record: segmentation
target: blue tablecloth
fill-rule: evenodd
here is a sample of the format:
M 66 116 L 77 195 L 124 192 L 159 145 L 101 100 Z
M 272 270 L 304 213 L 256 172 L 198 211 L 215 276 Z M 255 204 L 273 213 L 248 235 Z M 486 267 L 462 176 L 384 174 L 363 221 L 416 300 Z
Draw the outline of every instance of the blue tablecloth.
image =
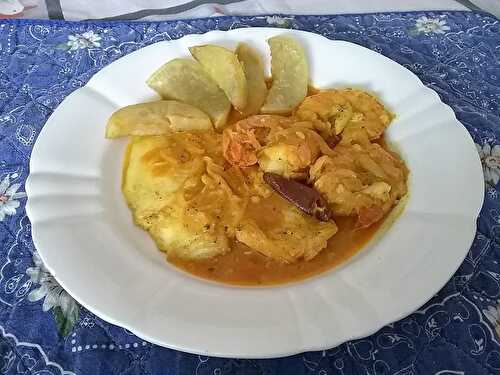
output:
M 80 23 L 37 21 L 1 21 L 0 26 L 0 373 L 13 374 L 267 374 L 400 374 L 500 374 L 500 198 L 497 184 L 500 178 L 500 26 L 498 20 L 482 13 L 460 12 L 414 12 L 360 15 L 231 17 L 152 23 Z M 24 183 L 29 172 L 29 158 L 34 143 L 48 116 L 69 93 L 85 84 L 95 72 L 123 55 L 155 42 L 211 30 L 268 25 L 312 31 L 329 37 L 358 43 L 392 58 L 418 75 L 424 83 L 438 92 L 444 102 L 452 106 L 457 116 L 473 136 L 482 160 L 486 183 L 485 204 L 478 222 L 478 233 L 465 261 L 447 285 L 422 308 L 402 321 L 386 326 L 374 335 L 325 351 L 307 353 L 275 360 L 240 360 L 204 357 L 170 350 L 147 343 L 124 329 L 104 322 L 76 303 L 57 283 L 40 262 L 30 236 L 30 224 L 24 209 L 26 198 Z M 460 165 L 443 165 L 442 168 L 460 168 Z M 428 155 L 438 163 L 440 155 Z

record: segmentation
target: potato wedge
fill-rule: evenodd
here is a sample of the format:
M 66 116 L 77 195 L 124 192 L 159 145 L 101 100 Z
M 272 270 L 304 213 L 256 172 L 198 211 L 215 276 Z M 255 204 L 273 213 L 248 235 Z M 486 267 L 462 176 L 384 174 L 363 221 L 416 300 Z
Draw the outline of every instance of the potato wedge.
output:
M 265 102 L 261 110 L 262 113 L 276 114 L 285 114 L 289 113 L 304 100 L 307 94 L 309 79 L 308 64 L 304 49 L 297 41 L 292 38 L 284 36 L 277 36 L 269 39 L 268 43 L 270 47 L 272 56 L 271 67 L 273 82 Z
M 248 94 L 246 77 L 241 63 L 233 52 L 223 47 L 214 45 L 205 45 L 188 48 L 192 55 L 203 67 L 210 76 L 225 93 L 235 108 L 240 111 L 246 107 Z
M 154 72 L 147 81 L 147 84 L 154 90 L 164 99 L 172 99 L 181 101 L 192 105 L 200 109 L 208 115 L 216 128 L 222 127 L 226 122 L 231 108 L 231 104 L 224 93 L 198 62 L 188 59 L 173 59 Z
M 160 101 L 137 104 L 124 107 L 114 112 L 108 121 L 106 129 L 106 138 L 114 138 L 131 135 L 152 135 L 169 134 L 178 131 L 213 129 L 210 118 L 204 112 L 193 106 L 182 102 L 171 100 L 162 100 Z
M 257 51 L 245 43 L 240 43 L 236 50 L 236 54 L 239 60 L 242 64 L 247 83 L 248 92 L 247 103 L 246 107 L 241 112 L 243 117 L 247 117 L 251 115 L 259 113 L 262 106 L 267 96 L 267 92 L 268 92 L 265 80 L 264 67 L 261 59 Z

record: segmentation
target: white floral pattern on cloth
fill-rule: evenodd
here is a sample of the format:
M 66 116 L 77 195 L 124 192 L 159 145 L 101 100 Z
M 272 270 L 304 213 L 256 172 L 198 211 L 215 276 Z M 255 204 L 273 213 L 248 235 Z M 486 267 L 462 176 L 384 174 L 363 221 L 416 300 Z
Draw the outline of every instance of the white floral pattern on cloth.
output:
M 498 199 L 499 195 L 498 191 L 493 187 L 487 187 L 487 195 L 490 199 L 494 200 Z
M 63 369 L 58 363 L 52 362 L 47 354 L 40 345 L 26 342 L 19 340 L 16 336 L 9 332 L 4 327 L 0 325 L 0 374 L 14 374 L 37 375 L 75 375 L 74 372 Z
M 285 28 L 289 28 L 292 24 L 293 17 L 284 17 L 278 16 L 274 15 L 276 16 L 266 16 L 265 18 L 268 25 L 278 27 Z
M 435 18 L 429 18 L 426 16 L 421 16 L 416 20 L 415 27 L 417 32 L 426 33 L 431 33 L 442 34 L 451 29 L 447 24 L 445 19 Z
M 26 192 L 18 192 L 21 185 L 20 183 L 11 184 L 11 178 L 16 178 L 18 177 L 16 173 L 11 175 L 7 174 L 0 182 L 0 223 L 8 216 L 16 215 L 16 211 L 20 204 L 19 199 L 26 197 Z
M 101 36 L 95 33 L 95 32 L 91 30 L 81 34 L 69 35 L 67 40 L 66 47 L 71 51 L 82 49 L 85 49 L 99 47 L 101 46 L 101 40 L 102 40 Z
M 28 301 L 35 302 L 43 299 L 42 310 L 45 312 L 52 311 L 60 332 L 64 337 L 70 332 L 78 319 L 79 313 L 79 308 L 76 302 L 59 284 L 44 265 L 42 260 L 36 251 L 33 255 L 33 262 L 35 266 L 27 269 L 26 272 L 33 284 L 37 284 L 40 286 L 32 291 L 28 294 Z
M 481 161 L 483 169 L 484 178 L 487 186 L 496 186 L 500 180 L 500 145 L 496 145 L 492 146 L 488 143 L 486 143 L 482 146 L 476 143 L 476 147 L 478 151 Z
M 31 303 L 27 295 L 40 289 L 41 283 L 32 280 L 27 271 L 41 273 L 32 257 L 34 246 L 22 198 L 14 215 L 7 215 L 0 225 L 0 325 L 9 329 L 0 339 L 0 373 L 16 373 L 18 363 L 24 359 L 28 366 L 18 365 L 21 371 L 28 370 L 32 363 L 24 354 L 34 357 L 37 364 L 32 374 L 109 374 L 164 374 L 167 367 L 173 375 L 191 373 L 199 375 L 266 374 L 284 373 L 298 375 L 364 374 L 431 375 L 457 374 L 500 375 L 500 339 L 484 311 L 496 306 L 500 293 L 500 203 L 498 186 L 489 185 L 485 197 L 485 208 L 479 218 L 479 231 L 466 258 L 455 275 L 422 309 L 368 337 L 350 342 L 329 350 L 304 353 L 292 357 L 269 360 L 247 360 L 196 356 L 148 344 L 122 328 L 106 323 L 79 305 L 79 317 L 68 336 L 59 335 L 57 328 L 70 326 L 53 322 L 65 322 L 61 307 L 56 306 L 43 313 L 44 298 Z M 150 44 L 191 34 L 245 27 L 278 26 L 315 32 L 333 40 L 343 40 L 359 44 L 381 53 L 414 71 L 425 84 L 437 91 L 443 101 L 450 106 L 481 148 L 487 143 L 493 148 L 500 136 L 498 117 L 500 105 L 500 77 L 497 73 L 497 58 L 500 48 L 499 21 L 483 13 L 467 12 L 411 12 L 376 14 L 321 16 L 281 15 L 215 18 L 158 22 L 94 22 L 0 21 L 0 181 L 7 174 L 19 173 L 18 178 L 11 177 L 9 185 L 24 181 L 34 140 L 57 105 L 74 90 L 82 86 L 98 71 L 116 59 Z M 417 31 L 416 19 L 446 21 L 435 28 L 445 33 Z M 87 38 L 70 52 L 69 36 L 85 35 L 88 31 L 102 39 Z M 64 371 L 55 368 L 54 363 L 60 364 Z M 10 335 L 20 338 L 18 345 Z M 132 280 L 142 275 L 130 275 Z

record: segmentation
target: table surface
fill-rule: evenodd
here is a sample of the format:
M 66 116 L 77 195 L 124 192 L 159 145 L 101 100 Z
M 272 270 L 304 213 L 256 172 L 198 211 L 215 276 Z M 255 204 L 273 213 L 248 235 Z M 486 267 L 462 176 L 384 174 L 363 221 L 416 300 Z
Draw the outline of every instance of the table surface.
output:
M 101 22 L 75 23 L 60 21 L 13 20 L 0 22 L 0 373 L 13 374 L 289 374 L 399 374 L 500 374 L 500 198 L 497 184 L 500 176 L 500 22 L 483 12 L 410 12 L 357 15 L 315 16 L 270 15 L 247 17 L 226 17 L 145 23 L 141 22 Z M 80 306 L 60 287 L 41 262 L 31 239 L 29 222 L 24 209 L 26 198 L 24 183 L 29 172 L 29 158 L 34 143 L 48 116 L 67 95 L 87 82 L 93 74 L 119 57 L 155 42 L 216 29 L 224 30 L 249 26 L 272 26 L 313 31 L 331 38 L 355 42 L 390 57 L 415 73 L 451 107 L 473 137 L 481 157 L 486 185 L 484 207 L 478 221 L 478 233 L 465 261 L 447 285 L 423 307 L 405 319 L 385 327 L 372 336 L 350 342 L 329 350 L 270 360 L 239 360 L 198 356 L 158 347 L 142 340 L 124 329 L 107 323 Z M 460 168 L 460 165 L 443 165 L 443 168 Z M 440 155 L 428 155 L 438 162 Z

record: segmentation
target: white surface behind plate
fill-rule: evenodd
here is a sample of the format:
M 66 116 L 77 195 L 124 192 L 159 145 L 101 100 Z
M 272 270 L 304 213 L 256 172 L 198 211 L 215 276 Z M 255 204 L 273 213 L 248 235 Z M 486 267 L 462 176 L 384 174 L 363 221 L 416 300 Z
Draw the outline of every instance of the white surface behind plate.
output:
M 465 257 L 475 233 L 475 221 L 482 203 L 483 187 L 480 162 L 469 134 L 455 118 L 450 108 L 442 103 L 436 93 L 426 87 L 409 71 L 379 54 L 351 43 L 330 40 L 314 34 L 276 29 L 242 29 L 188 36 L 178 40 L 154 44 L 120 59 L 97 73 L 85 87 L 74 92 L 55 111 L 43 129 L 33 150 L 27 187 L 29 197 L 27 208 L 35 244 L 47 266 L 59 281 L 79 302 L 104 319 L 123 326 L 151 342 L 190 352 L 233 357 L 274 357 L 315 349 L 329 348 L 350 339 L 370 334 L 386 324 L 403 317 L 419 307 L 443 286 Z M 155 69 L 171 58 L 188 56 L 188 46 L 213 42 L 233 48 L 238 41 L 246 41 L 261 50 L 269 67 L 268 36 L 290 32 L 305 45 L 309 56 L 312 82 L 316 87 L 359 86 L 375 92 L 398 115 L 388 132 L 388 137 L 401 151 L 411 171 L 409 203 L 402 216 L 383 237 L 342 267 L 299 284 L 261 289 L 229 287 L 198 280 L 175 269 L 165 261 L 145 232 L 134 226 L 120 190 L 121 166 L 126 140 L 112 141 L 104 140 L 104 126 L 109 115 L 120 106 L 155 99 L 155 94 L 143 83 Z M 443 165 L 457 165 L 461 168 L 442 168 Z

